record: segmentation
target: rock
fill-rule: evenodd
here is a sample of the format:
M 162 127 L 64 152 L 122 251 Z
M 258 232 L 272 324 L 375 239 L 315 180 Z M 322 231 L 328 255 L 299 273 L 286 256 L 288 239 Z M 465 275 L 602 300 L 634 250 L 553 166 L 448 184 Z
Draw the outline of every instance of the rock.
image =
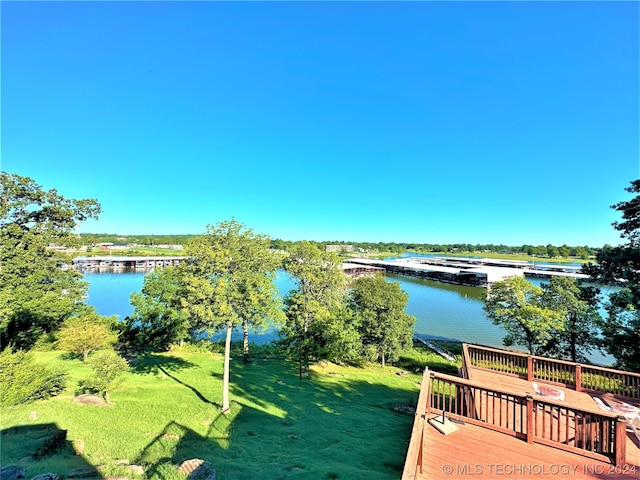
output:
M 145 472 L 143 467 L 139 465 L 129 465 L 127 468 L 128 471 L 133 474 L 139 476 L 143 476 Z
M 404 371 L 402 371 L 395 373 L 399 376 L 404 376 L 408 375 L 408 372 Z
M 29 416 L 29 420 L 37 420 L 37 412 L 35 409 L 34 412 L 33 410 Z
M 200 459 L 192 459 L 182 462 L 179 468 L 180 472 L 187 475 L 189 480 L 216 480 L 217 476 L 217 473 L 215 469 L 210 463 Z
M 31 480 L 61 480 L 59 479 L 63 478 L 56 474 L 52 473 L 44 473 L 42 474 L 36 475 L 38 476 L 32 478 Z
M 0 468 L 0 479 L 5 480 L 16 480 L 25 478 L 27 469 L 16 465 L 7 465 L 9 466 L 4 466 Z
M 90 394 L 85 394 L 74 397 L 73 403 L 77 403 L 81 404 L 103 406 L 107 404 L 104 398 L 98 395 Z
M 130 465 L 130 460 L 128 459 L 119 459 L 115 460 L 116 465 L 121 466 L 125 466 Z
M 85 443 L 84 440 L 80 439 L 73 442 L 73 448 L 76 455 L 82 455 L 84 452 L 85 447 Z
M 66 477 L 71 478 L 82 478 L 95 476 L 98 474 L 97 470 L 93 467 L 81 467 L 75 468 L 71 470 L 67 473 Z

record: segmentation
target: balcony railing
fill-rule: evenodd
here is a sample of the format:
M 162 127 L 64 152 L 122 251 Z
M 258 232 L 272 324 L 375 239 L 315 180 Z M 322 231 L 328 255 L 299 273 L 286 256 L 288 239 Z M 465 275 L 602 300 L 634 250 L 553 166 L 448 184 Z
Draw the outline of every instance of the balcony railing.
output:
M 626 424 L 624 418 L 608 412 L 576 408 L 561 402 L 534 398 L 529 394 L 522 395 L 497 388 L 489 388 L 462 378 L 431 372 L 425 368 L 413 429 L 402 478 L 403 480 L 418 479 L 423 470 L 425 460 L 423 451 L 426 420 L 444 412 L 451 418 L 516 437 L 530 443 L 539 443 L 617 465 L 624 465 L 626 454 Z
M 463 344 L 463 369 L 465 373 L 469 367 L 493 371 L 533 381 L 559 385 L 579 391 L 610 393 L 636 401 L 640 400 L 640 374 L 535 356 L 486 347 L 467 344 Z

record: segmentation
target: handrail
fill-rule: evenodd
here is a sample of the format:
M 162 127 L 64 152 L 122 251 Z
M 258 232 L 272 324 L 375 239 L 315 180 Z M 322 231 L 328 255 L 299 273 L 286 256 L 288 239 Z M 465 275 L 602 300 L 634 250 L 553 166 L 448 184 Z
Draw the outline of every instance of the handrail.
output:
M 528 355 L 526 353 L 507 351 L 490 347 L 468 344 L 463 344 L 463 355 L 466 351 L 468 358 L 463 357 L 463 361 L 467 371 L 472 367 L 486 370 L 497 371 L 504 375 L 508 375 L 551 384 L 562 385 L 577 391 L 589 390 L 594 392 L 611 393 L 636 401 L 640 400 L 640 373 L 629 372 L 538 356 Z
M 430 374 L 427 366 L 424 372 L 417 404 L 414 421 L 403 472 L 401 480 L 417 480 L 422 472 L 423 462 L 422 454 L 424 439 L 424 429 L 427 415 L 429 411 L 430 385 Z
M 592 409 L 574 408 L 563 402 L 551 400 L 535 398 L 530 394 L 517 394 L 501 388 L 488 388 L 475 382 L 448 375 L 430 372 L 430 410 L 436 413 L 446 411 L 451 418 L 458 418 L 470 424 L 476 425 L 520 438 L 530 443 L 539 443 L 590 457 L 598 460 L 611 461 L 618 465 L 625 462 L 625 420 L 613 413 Z

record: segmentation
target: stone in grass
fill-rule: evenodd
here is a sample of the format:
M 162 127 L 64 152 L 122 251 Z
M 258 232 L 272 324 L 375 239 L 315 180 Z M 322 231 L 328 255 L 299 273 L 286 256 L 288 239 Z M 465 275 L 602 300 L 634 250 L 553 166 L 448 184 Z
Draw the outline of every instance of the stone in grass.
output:
M 216 480 L 217 476 L 217 473 L 215 469 L 210 463 L 200 459 L 191 459 L 183 461 L 179 468 L 179 471 L 188 476 L 188 480 Z
M 81 467 L 75 468 L 69 471 L 66 476 L 68 478 L 84 478 L 99 475 L 98 471 L 94 467 L 89 466 L 85 467 Z
M 143 476 L 145 472 L 143 467 L 139 465 L 129 465 L 128 467 L 127 465 L 127 470 L 134 475 L 141 476 Z
M 73 403 L 85 404 L 86 405 L 105 406 L 107 401 L 101 396 L 93 394 L 85 394 L 74 397 Z
M 63 478 L 56 474 L 52 473 L 42 473 L 32 478 L 31 480 L 61 480 L 59 479 Z
M 16 465 L 8 465 L 6 466 L 0 467 L 0 479 L 5 480 L 17 480 L 25 478 L 27 469 L 23 467 Z

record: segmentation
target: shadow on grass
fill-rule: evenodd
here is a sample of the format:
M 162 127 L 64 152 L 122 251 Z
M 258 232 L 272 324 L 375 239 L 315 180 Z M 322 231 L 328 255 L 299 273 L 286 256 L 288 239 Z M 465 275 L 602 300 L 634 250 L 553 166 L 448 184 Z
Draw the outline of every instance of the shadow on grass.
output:
M 401 475 L 414 417 L 412 411 L 417 400 L 420 387 L 397 377 L 392 369 L 381 369 L 363 376 L 358 372 L 329 369 L 301 381 L 297 377 L 296 363 L 263 361 L 249 365 L 235 364 L 232 371 L 232 396 L 247 406 L 234 422 L 231 443 L 252 441 L 256 445 L 272 445 L 286 454 L 271 453 L 270 458 L 279 458 L 272 478 L 278 478 L 304 472 L 309 478 L 330 479 L 350 479 L 361 478 L 396 479 Z
M 24 425 L 7 428 L 0 431 L 0 441 L 2 445 L 2 455 L 0 463 L 3 469 L 14 465 L 27 469 L 24 478 L 31 478 L 42 473 L 52 472 L 64 477 L 78 476 L 96 478 L 103 478 L 97 469 L 85 460 L 83 456 L 75 451 L 71 442 L 66 439 L 67 431 L 60 429 L 56 423 L 47 423 L 43 424 Z M 7 471 L 3 471 L 1 476 L 7 475 L 7 478 L 12 478 Z
M 413 413 L 398 406 L 415 405 L 419 388 L 406 381 L 396 389 L 372 377 L 366 379 L 327 374 L 321 378 L 298 380 L 296 365 L 279 360 L 265 359 L 246 365 L 238 357 L 232 361 L 230 394 L 232 398 L 231 415 L 221 415 L 219 406 L 212 410 L 212 419 L 196 431 L 175 420 L 168 423 L 143 450 L 136 462 L 144 465 L 149 479 L 170 478 L 167 468 L 175 469 L 186 459 L 199 458 L 209 462 L 218 470 L 219 477 L 239 480 L 259 478 L 366 479 L 392 480 L 400 477 L 413 422 Z
M 192 391 L 202 402 L 215 406 L 219 405 L 213 402 L 212 402 L 205 397 L 202 393 L 192 386 L 182 381 L 178 378 L 170 373 L 162 366 L 158 366 L 158 370 L 168 377 Z
M 176 372 L 190 368 L 197 367 L 197 365 L 191 362 L 178 357 L 167 354 L 152 352 L 144 352 L 137 355 L 137 356 L 131 367 L 131 372 L 138 374 L 156 374 L 160 371 L 164 371 L 166 375 L 166 371 Z

